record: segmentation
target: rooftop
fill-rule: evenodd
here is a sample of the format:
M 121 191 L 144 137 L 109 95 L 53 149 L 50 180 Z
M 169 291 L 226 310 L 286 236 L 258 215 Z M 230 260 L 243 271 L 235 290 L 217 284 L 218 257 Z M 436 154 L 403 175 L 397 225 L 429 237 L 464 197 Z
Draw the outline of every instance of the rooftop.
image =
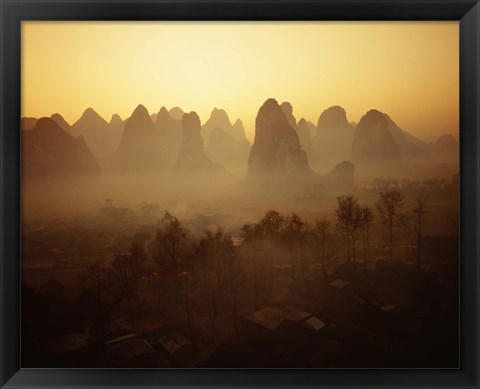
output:
M 341 289 L 351 284 L 351 282 L 343 279 L 335 279 L 335 280 L 328 284 L 331 286 L 336 288 Z
M 173 354 L 181 348 L 186 345 L 192 345 L 191 341 L 182 335 L 177 333 L 170 333 L 159 337 L 158 342 L 165 350 L 171 354 Z

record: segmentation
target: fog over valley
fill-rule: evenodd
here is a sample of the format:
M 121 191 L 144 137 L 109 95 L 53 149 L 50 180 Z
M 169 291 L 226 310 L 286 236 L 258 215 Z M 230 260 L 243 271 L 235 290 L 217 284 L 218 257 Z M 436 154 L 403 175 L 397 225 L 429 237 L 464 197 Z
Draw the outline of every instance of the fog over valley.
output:
M 388 114 L 372 108 L 356 123 L 348 121 L 348 114 L 341 106 L 332 106 L 320 112 L 316 123 L 296 117 L 293 105 L 269 97 L 257 110 L 253 143 L 247 139 L 242 118 L 231 118 L 222 108 L 214 108 L 208 119 L 177 107 L 151 112 L 139 104 L 127 119 L 115 114 L 108 121 L 90 107 L 71 125 L 58 112 L 49 117 L 21 118 L 22 162 L 22 367 L 458 367 L 458 221 L 459 145 L 454 136 L 446 134 L 427 142 L 400 128 Z

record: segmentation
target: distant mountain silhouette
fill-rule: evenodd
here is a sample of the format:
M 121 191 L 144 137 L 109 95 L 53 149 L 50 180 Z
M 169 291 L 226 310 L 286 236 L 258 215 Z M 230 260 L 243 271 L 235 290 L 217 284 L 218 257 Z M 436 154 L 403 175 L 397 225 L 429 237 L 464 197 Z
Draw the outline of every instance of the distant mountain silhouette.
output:
M 303 118 L 297 123 L 297 131 L 302 148 L 306 153 L 309 160 L 310 161 L 314 159 L 314 153 L 312 141 L 312 125 L 315 130 L 316 128 L 312 123 L 308 122 Z
M 459 144 L 455 138 L 450 134 L 444 134 L 438 138 L 434 143 L 428 144 L 428 148 L 432 156 L 437 163 L 447 163 L 455 165 L 459 164 Z
M 191 112 L 183 115 L 182 126 L 183 131 L 182 142 L 180 148 L 176 165 L 176 171 L 183 173 L 203 172 L 206 173 L 221 169 L 221 166 L 210 161 L 206 155 L 204 149 L 203 140 L 200 133 L 201 129 L 200 120 L 196 112 Z
M 161 165 L 170 170 L 174 168 L 176 164 L 183 134 L 182 125 L 182 119 L 178 120 L 173 118 L 170 113 L 165 107 L 161 107 L 156 116 L 157 120 L 154 124 L 158 133 L 159 143 L 159 152 L 161 160 Z
M 348 190 L 353 188 L 354 184 L 354 175 L 355 167 L 350 161 L 344 161 L 336 165 L 334 169 L 326 174 L 321 178 L 321 182 L 329 189 L 342 190 Z
M 293 114 L 293 108 L 290 102 L 282 102 L 280 105 L 281 108 L 289 125 L 296 131 L 297 129 L 297 123 L 296 119 Z
M 237 120 L 234 125 L 232 125 L 228 115 L 225 110 L 214 107 L 209 118 L 202 127 L 201 132 L 202 136 L 205 141 L 208 141 L 211 133 L 217 128 L 222 130 L 227 134 L 231 136 L 235 139 L 241 141 L 246 140 L 244 128 L 241 120 Z
M 247 171 L 247 163 L 250 151 L 250 144 L 246 139 L 238 140 L 231 135 L 227 133 L 222 129 L 216 127 L 211 133 L 208 139 L 205 149 L 206 154 L 211 160 L 220 164 L 226 168 L 227 170 L 236 174 L 244 176 Z
M 37 124 L 38 120 L 37 118 L 29 117 L 23 117 L 22 119 L 21 117 L 20 129 L 23 130 L 32 130 L 35 126 Z
M 347 119 L 346 112 L 341 106 L 333 106 L 323 111 L 319 117 L 317 125 L 317 129 L 321 131 L 350 131 L 351 127 Z
M 44 117 L 38 120 L 34 129 L 22 131 L 22 163 L 23 173 L 28 176 L 39 176 L 93 173 L 100 171 L 100 167 L 94 155 L 90 150 L 82 137 L 76 138 L 60 128 L 60 127 L 53 119 Z
M 210 117 L 201 128 L 202 137 L 205 141 L 205 151 L 209 159 L 220 164 L 229 171 L 241 175 L 245 175 L 247 168 L 247 162 L 250 150 L 250 144 L 246 138 L 243 123 L 239 118 L 233 126 L 225 110 L 216 108 L 212 110 Z
M 261 107 L 256 118 L 255 143 L 252 147 L 246 138 L 243 123 L 239 118 L 232 124 L 226 110 L 214 108 L 209 118 L 198 132 L 197 115 L 193 112 L 186 115 L 180 107 L 174 107 L 169 110 L 163 107 L 155 114 L 150 114 L 143 105 L 139 105 L 128 119 L 124 120 L 117 114 L 113 114 L 109 123 L 91 108 L 86 109 L 78 120 L 72 126 L 58 113 L 53 114 L 50 119 L 59 128 L 75 137 L 81 136 L 89 151 L 104 168 L 163 170 L 195 170 L 193 160 L 203 170 L 220 165 L 238 176 L 279 178 L 296 177 L 300 183 L 306 177 L 317 177 L 310 168 L 311 166 L 323 175 L 322 182 L 349 181 L 350 167 L 346 162 L 351 159 L 359 176 L 372 175 L 390 175 L 396 172 L 406 173 L 440 169 L 442 165 L 456 166 L 459 162 L 459 142 L 451 135 L 446 134 L 429 143 L 418 138 L 400 128 L 388 115 L 377 110 L 369 110 L 358 123 L 348 122 L 345 110 L 339 106 L 333 106 L 322 112 L 316 125 L 302 118 L 297 123 L 291 103 L 283 102 L 280 106 L 275 99 L 268 99 Z M 40 121 L 36 118 L 22 117 L 20 125 L 21 131 L 32 131 Z
M 118 114 L 113 114 L 109 123 L 110 127 L 113 128 L 123 127 L 125 123 Z
M 427 143 L 417 138 L 400 128 L 387 114 L 383 113 L 387 121 L 389 131 L 393 136 L 401 151 L 402 159 L 405 164 L 428 164 L 432 162 Z
M 301 121 L 297 123 L 297 121 L 293 113 L 293 108 L 290 102 L 284 102 L 280 105 L 288 123 L 297 132 L 302 149 L 306 152 L 308 160 L 311 161 L 313 158 L 312 138 L 310 128 L 305 119 L 301 119 Z
M 350 159 L 351 149 L 354 136 L 354 128 L 348 122 L 345 110 L 339 106 L 332 106 L 321 113 L 318 120 L 316 133 L 313 140 L 315 157 L 315 161 L 314 166 L 321 171 L 329 170 L 342 161 Z
M 158 132 L 155 127 L 148 110 L 142 105 L 138 105 L 135 109 L 132 114 L 126 121 L 120 143 L 114 157 L 114 163 L 115 167 L 128 170 L 133 169 L 155 169 L 159 168 L 159 141 Z
M 355 134 L 352 147 L 352 160 L 361 175 L 373 175 L 381 173 L 387 173 L 391 175 L 392 171 L 397 171 L 402 164 L 402 156 L 400 148 L 395 139 L 390 129 L 390 123 L 386 115 L 377 110 L 370 110 L 362 117 L 355 130 Z
M 231 134 L 235 139 L 240 141 L 247 140 L 246 138 L 245 131 L 243 123 L 240 119 L 237 119 L 233 125 L 231 129 Z
M 266 185 L 273 180 L 281 180 L 285 183 L 289 182 L 294 183 L 300 183 L 307 178 L 314 178 L 315 174 L 310 169 L 305 151 L 301 147 L 298 135 L 289 123 L 281 107 L 275 99 L 269 98 L 261 107 L 256 117 L 255 138 L 250 154 L 248 162 L 248 179 L 253 180 Z
M 154 126 L 147 109 L 142 105 L 138 105 L 125 123 L 124 128 L 124 132 L 118 149 L 127 151 L 132 150 L 136 151 L 138 150 L 142 151 L 146 148 L 150 147 L 151 141 L 154 135 Z
M 229 118 L 227 113 L 222 109 L 218 109 L 215 107 L 212 111 L 210 116 L 201 129 L 202 137 L 207 141 L 211 133 L 215 128 L 219 128 L 228 133 L 229 133 L 232 126 Z
M 169 110 L 170 117 L 176 120 L 180 120 L 181 121 L 185 112 L 179 107 L 174 107 Z
M 69 132 L 71 131 L 71 127 L 69 123 L 63 118 L 63 116 L 57 113 L 53 113 L 50 118 L 56 122 L 59 126 L 59 127 L 63 129 L 64 131 Z
M 115 138 L 110 130 L 109 123 L 91 108 L 87 108 L 82 115 L 71 127 L 71 134 L 75 136 L 83 136 L 87 144 L 94 154 L 99 158 L 101 158 L 113 152 L 117 145 L 115 143 Z

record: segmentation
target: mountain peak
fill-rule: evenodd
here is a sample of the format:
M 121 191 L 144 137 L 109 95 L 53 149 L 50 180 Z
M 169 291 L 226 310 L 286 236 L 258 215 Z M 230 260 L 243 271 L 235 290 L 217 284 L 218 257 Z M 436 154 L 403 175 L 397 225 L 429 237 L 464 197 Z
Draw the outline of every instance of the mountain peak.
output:
M 371 109 L 366 112 L 365 116 L 375 117 L 376 116 L 383 116 L 387 117 L 389 116 L 380 111 L 376 109 Z
M 50 116 L 51 119 L 56 121 L 58 119 L 66 122 L 62 115 L 58 113 L 55 113 Z
M 178 120 L 182 120 L 184 113 L 185 113 L 180 107 L 176 106 L 169 110 L 169 115 L 170 113 L 171 118 Z
M 402 162 L 402 156 L 400 147 L 391 131 L 389 120 L 383 113 L 375 109 L 371 109 L 360 120 L 355 130 L 355 134 L 352 149 L 352 161 L 356 164 L 363 175 L 368 174 L 379 174 L 393 168 L 398 168 Z
M 322 112 L 318 120 L 317 128 L 321 131 L 323 130 L 332 131 L 340 131 L 344 130 L 351 129 L 348 122 L 345 109 L 340 106 L 336 105 L 328 108 Z
M 191 113 L 184 113 L 183 117 L 182 118 L 182 127 L 187 131 L 200 131 L 200 119 L 197 113 L 193 111 L 189 112 Z
M 48 130 L 49 131 L 63 131 L 61 127 L 58 125 L 56 121 L 51 118 L 45 117 L 41 117 L 37 122 L 34 128 L 35 131 L 44 131 Z
M 57 113 L 53 113 L 50 118 L 56 122 L 63 130 L 67 131 L 71 127 L 69 123 L 63 118 L 63 116 Z
M 140 103 L 135 109 L 131 115 L 126 121 L 125 128 L 125 132 L 134 131 L 140 129 L 149 131 L 153 129 L 153 122 L 147 109 Z
M 293 112 L 293 108 L 290 102 L 289 102 L 286 101 L 281 103 L 281 107 L 285 114 L 287 114 L 291 115 Z
M 197 113 L 192 111 L 192 112 L 184 114 L 182 120 L 182 127 L 183 131 L 181 144 L 177 159 L 176 170 L 180 172 L 187 172 L 195 170 L 197 171 L 202 170 L 218 169 L 219 166 L 210 161 L 206 155 L 204 149 L 203 140 L 200 133 L 201 128 L 200 119 Z
M 113 114 L 110 121 L 110 125 L 114 125 L 113 126 L 122 124 L 123 122 L 123 121 L 119 115 L 115 113 L 116 114 Z
M 227 112 L 223 109 L 219 109 L 215 107 L 212 111 L 209 119 L 207 123 L 209 122 L 213 122 L 214 126 L 215 127 L 219 127 L 225 130 L 227 128 L 231 127 L 230 119 L 229 118 Z
M 140 104 L 135 108 L 135 109 L 132 114 L 131 117 L 132 118 L 136 116 L 141 117 L 147 116 L 150 117 L 149 113 L 147 109 L 144 105 Z
M 458 143 L 454 136 L 450 134 L 442 134 L 435 142 L 435 144 L 440 145 L 448 145 L 457 146 L 458 144 Z
M 269 97 L 260 108 L 257 115 L 255 125 L 255 139 L 251 151 L 248 163 L 249 167 L 248 176 L 255 176 L 284 177 L 293 173 L 311 173 L 305 152 L 301 147 L 297 133 L 288 122 L 284 112 L 281 107 L 275 99 Z
M 162 106 L 158 112 L 158 114 L 163 114 L 167 113 L 170 117 L 170 114 L 166 107 L 164 106 Z
M 230 133 L 232 129 L 232 126 L 228 115 L 225 110 L 215 107 L 212 111 L 209 118 L 202 127 L 202 135 L 204 139 L 209 139 L 210 135 L 215 128 L 219 128 L 228 133 Z
M 101 125 L 106 127 L 108 125 L 107 121 L 100 116 L 93 108 L 89 107 L 84 111 L 82 115 L 72 126 L 72 127 L 76 127 L 80 124 L 78 123 L 83 123 L 88 125 L 90 126 L 95 125 L 97 128 L 101 122 Z
M 83 112 L 82 117 L 95 117 L 100 116 L 93 108 L 89 107 Z
M 297 128 L 297 124 L 296 119 L 293 114 L 293 108 L 290 102 L 283 102 L 280 106 L 289 124 L 292 128 L 296 130 Z
M 158 123 L 159 123 L 163 121 L 170 121 L 172 118 L 169 112 L 166 108 L 167 107 L 162 106 L 158 112 L 157 114 L 156 121 Z
M 99 172 L 100 166 L 85 142 L 84 138 L 76 138 L 62 129 L 52 118 L 44 117 L 39 119 L 35 127 L 32 131 L 26 131 L 23 135 L 22 141 L 24 153 L 24 157 L 23 170 L 26 175 L 57 175 Z
M 263 104 L 260 109 L 261 110 L 268 110 L 280 108 L 280 106 L 278 102 L 275 98 L 268 98 Z M 259 112 L 260 114 L 260 111 Z
M 233 125 L 231 129 L 231 134 L 235 139 L 240 140 L 246 140 L 245 130 L 244 127 L 243 123 L 241 119 L 237 119 Z

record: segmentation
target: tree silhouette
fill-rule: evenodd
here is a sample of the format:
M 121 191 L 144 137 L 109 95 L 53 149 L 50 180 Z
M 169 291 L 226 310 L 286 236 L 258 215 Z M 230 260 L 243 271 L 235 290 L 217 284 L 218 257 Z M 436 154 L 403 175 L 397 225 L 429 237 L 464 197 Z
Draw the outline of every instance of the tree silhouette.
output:
M 331 224 L 327 217 L 323 217 L 321 220 L 316 223 L 316 228 L 314 232 L 314 236 L 320 246 L 320 251 L 321 257 L 320 255 L 322 269 L 323 279 L 325 280 L 327 276 L 328 267 L 327 260 L 327 244 L 330 237 Z
M 146 254 L 140 242 L 134 241 L 129 255 L 123 255 L 117 254 L 112 263 L 112 275 L 115 279 L 123 296 L 127 301 L 132 325 L 136 315 L 140 306 L 140 290 L 142 275 L 143 277 L 145 271 L 144 266 L 146 259 Z
M 355 254 L 356 244 L 362 224 L 361 210 L 357 199 L 350 195 L 336 197 L 338 205 L 335 211 L 337 222 L 337 228 L 346 241 L 347 242 L 348 258 L 349 262 L 351 260 L 354 266 L 356 261 L 356 252 Z
M 374 214 L 371 208 L 365 206 L 361 208 L 361 228 L 362 238 L 363 252 L 364 268 L 367 269 L 367 260 L 369 252 L 370 246 L 370 231 L 374 218 Z
M 284 235 L 288 243 L 294 246 L 298 253 L 298 257 L 300 264 L 300 270 L 302 277 L 304 274 L 304 250 L 306 235 L 307 237 L 308 228 L 307 224 L 296 213 L 292 213 L 291 217 L 288 217 L 285 223 Z M 292 262 L 292 273 L 294 279 L 295 277 L 295 264 L 296 263 Z
M 187 237 L 187 231 L 176 217 L 166 211 L 162 219 L 163 227 L 158 230 L 155 239 L 157 246 L 157 262 L 159 262 L 161 266 L 175 271 L 181 260 Z
M 385 192 L 380 192 L 380 199 L 376 202 L 376 207 L 379 213 L 380 218 L 383 224 L 387 226 L 389 254 L 390 258 L 392 258 L 393 252 L 393 228 L 401 219 L 400 209 L 401 209 L 403 203 L 404 197 L 399 191 L 395 190 L 390 190 Z
M 417 242 L 415 251 L 415 255 L 418 267 L 421 268 L 421 251 L 423 235 L 423 229 L 425 221 L 425 216 L 428 212 L 427 210 L 428 200 L 428 196 L 419 195 L 416 199 L 416 203 L 415 207 L 412 212 L 414 219 L 413 227 L 416 234 Z
M 222 239 L 221 252 L 221 257 L 224 264 L 225 279 L 227 287 L 230 293 L 231 299 L 232 316 L 235 336 L 239 336 L 238 313 L 238 297 L 242 274 L 242 270 L 239 263 L 239 257 L 233 244 L 231 237 L 228 235 L 224 235 Z
M 202 282 L 207 310 L 207 314 L 211 324 L 212 332 L 216 333 L 216 323 L 221 297 L 221 293 L 223 281 L 223 275 L 221 258 L 224 235 L 223 230 L 219 229 L 214 234 L 210 231 L 206 231 L 204 236 L 200 238 L 195 250 L 197 257 L 197 270 L 199 271 Z
M 278 212 L 274 210 L 269 210 L 261 220 L 258 224 L 258 227 L 264 237 L 272 239 L 280 237 L 283 231 L 285 223 L 285 217 Z
M 83 296 L 85 297 L 89 304 L 90 313 L 89 317 L 92 321 L 92 325 L 94 341 L 98 349 L 102 360 L 102 364 L 105 364 L 105 342 L 107 339 L 107 328 L 111 320 L 112 309 L 117 303 L 121 301 L 122 297 L 115 286 L 115 280 L 112 274 L 112 270 L 102 264 L 96 264 L 88 267 L 82 277 L 85 287 L 82 291 Z

